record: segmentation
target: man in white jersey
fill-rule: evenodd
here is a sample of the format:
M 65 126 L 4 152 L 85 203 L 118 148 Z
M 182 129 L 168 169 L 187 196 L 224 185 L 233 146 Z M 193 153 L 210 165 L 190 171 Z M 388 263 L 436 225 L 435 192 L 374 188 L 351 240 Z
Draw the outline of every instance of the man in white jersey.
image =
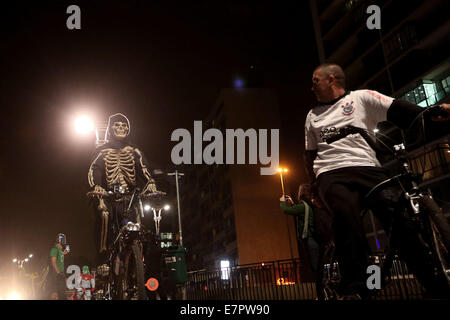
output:
M 360 213 L 363 206 L 362 198 L 378 183 L 388 178 L 376 157 L 376 153 L 360 134 L 353 134 L 329 144 L 325 142 L 325 137 L 343 127 L 350 125 L 373 132 L 378 122 L 387 120 L 404 129 L 408 128 L 422 108 L 405 101 L 397 100 L 375 91 L 367 90 L 345 91 L 345 74 L 340 66 L 333 64 L 324 64 L 315 69 L 312 80 L 313 84 L 312 89 L 320 104 L 309 111 L 305 123 L 305 160 L 310 179 L 316 183 L 322 198 L 330 211 L 334 214 L 333 229 L 336 239 L 336 249 L 342 275 L 342 279 L 339 291 L 343 297 L 358 297 L 367 295 L 366 280 L 368 245 L 362 224 Z M 432 266 L 426 258 L 427 252 L 414 232 L 404 220 L 392 221 L 400 192 L 393 187 L 378 193 L 370 205 L 386 232 L 395 227 L 400 237 L 390 239 L 393 246 L 400 249 L 399 253 L 430 293 L 446 291 L 442 286 L 440 279 L 435 279 L 432 275 Z M 445 121 L 449 119 L 450 104 L 442 104 L 442 108 L 447 112 L 447 116 L 440 116 L 434 121 Z

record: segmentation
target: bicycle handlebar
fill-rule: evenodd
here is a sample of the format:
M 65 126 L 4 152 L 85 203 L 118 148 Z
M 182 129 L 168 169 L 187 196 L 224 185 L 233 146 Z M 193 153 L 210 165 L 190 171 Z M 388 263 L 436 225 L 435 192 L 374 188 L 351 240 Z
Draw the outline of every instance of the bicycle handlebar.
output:
M 87 197 L 92 197 L 109 198 L 114 197 L 118 195 L 121 196 L 132 196 L 133 193 L 122 194 L 120 193 L 115 193 L 111 191 L 105 193 L 93 191 L 90 191 L 86 193 Z M 147 193 L 139 193 L 140 198 L 147 198 L 151 199 L 160 198 L 166 195 L 166 193 L 161 191 L 155 191 L 157 192 Z
M 367 141 L 367 130 L 349 125 L 339 129 L 335 132 L 329 133 L 324 139 L 327 144 L 330 144 L 347 136 L 350 134 L 354 134 L 359 133 L 363 136 L 370 145 L 372 141 Z M 445 118 L 447 115 L 447 111 L 440 105 L 433 105 L 423 110 L 418 116 L 419 117 L 422 113 L 428 112 L 430 116 L 436 118 L 440 116 Z

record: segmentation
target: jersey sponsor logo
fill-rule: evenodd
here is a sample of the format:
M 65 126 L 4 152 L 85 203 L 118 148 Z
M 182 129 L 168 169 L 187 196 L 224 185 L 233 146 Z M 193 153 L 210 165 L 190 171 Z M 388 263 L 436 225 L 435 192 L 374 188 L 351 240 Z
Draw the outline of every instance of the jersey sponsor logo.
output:
M 352 102 L 347 102 L 347 103 L 341 106 L 341 107 L 343 110 L 342 114 L 346 116 L 353 114 L 355 107 L 353 105 L 354 101 L 350 101 Z
M 331 134 L 337 133 L 335 132 L 337 131 L 336 127 L 333 126 L 333 127 L 323 129 L 320 133 L 320 138 L 321 138 L 323 142 L 325 142 L 327 137 Z

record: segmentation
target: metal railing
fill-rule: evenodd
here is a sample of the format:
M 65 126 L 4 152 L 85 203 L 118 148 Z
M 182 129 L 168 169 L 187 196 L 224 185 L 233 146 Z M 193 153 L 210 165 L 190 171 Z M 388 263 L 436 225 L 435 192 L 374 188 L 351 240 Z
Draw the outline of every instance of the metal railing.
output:
M 187 300 L 315 300 L 317 296 L 315 283 L 310 281 L 302 281 L 300 273 L 300 259 L 267 262 L 238 266 L 221 270 L 205 270 L 189 272 L 186 287 Z M 372 299 L 379 300 L 406 300 L 423 298 L 423 289 L 414 276 L 410 274 L 405 264 L 398 260 L 394 260 L 391 276 L 391 281 Z M 331 269 L 325 267 L 325 272 Z M 338 270 L 335 265 L 334 270 Z

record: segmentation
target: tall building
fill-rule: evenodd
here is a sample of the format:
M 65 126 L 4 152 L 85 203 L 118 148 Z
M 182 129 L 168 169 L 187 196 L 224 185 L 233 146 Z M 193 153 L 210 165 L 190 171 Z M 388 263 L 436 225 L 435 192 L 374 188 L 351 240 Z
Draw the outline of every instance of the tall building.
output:
M 401 97 L 423 106 L 431 105 L 447 97 L 450 93 L 449 82 L 449 72 L 450 60 L 445 49 L 450 39 L 450 21 L 448 14 L 450 7 L 449 2 L 444 0 L 413 0 L 408 2 L 393 0 L 365 1 L 346 0 L 310 0 L 311 9 L 314 25 L 320 62 L 330 61 L 340 64 L 345 70 L 347 77 L 347 85 L 349 89 L 371 88 L 392 96 Z M 374 3 L 381 9 L 381 29 L 370 30 L 366 23 L 371 14 L 367 12 L 367 8 Z
M 233 265 L 298 258 L 298 252 L 293 219 L 283 214 L 279 207 L 279 199 L 281 195 L 280 175 L 260 175 L 260 168 L 269 166 L 261 164 L 260 148 L 263 137 L 259 133 L 258 129 L 268 129 L 266 141 L 270 141 L 272 129 L 279 129 L 280 124 L 278 102 L 275 94 L 268 89 L 255 89 L 223 89 L 215 105 L 207 117 L 202 122 L 203 132 L 210 128 L 220 129 L 224 136 L 224 145 L 226 129 L 242 129 L 246 132 L 250 129 L 255 129 L 257 141 L 245 144 L 246 156 L 246 164 L 237 164 L 236 152 L 234 164 L 186 165 L 183 169 L 184 173 L 181 198 L 183 221 L 183 244 L 188 250 L 187 263 L 190 271 L 208 267 L 219 267 L 220 260 L 228 260 Z M 257 164 L 248 164 L 250 160 L 250 145 L 257 148 Z M 268 150 L 269 155 L 271 146 L 269 143 Z M 204 148 L 209 143 L 203 143 Z
M 431 105 L 450 101 L 450 59 L 446 48 L 450 39 L 450 2 L 445 0 L 414 0 L 410 1 L 388 0 L 371 1 L 357 0 L 310 0 L 310 5 L 320 62 L 333 62 L 342 66 L 346 74 L 347 89 L 354 90 L 367 88 L 426 107 Z M 437 198 L 443 200 L 440 204 L 445 207 L 449 200 L 448 195 L 450 175 L 449 127 L 448 123 L 443 125 L 433 124 L 435 128 L 428 140 L 441 137 L 440 143 L 434 143 L 426 149 L 413 150 L 415 146 L 413 142 L 409 149 L 416 158 L 413 162 L 414 171 L 424 174 L 424 184 L 430 187 Z M 387 136 L 390 141 L 400 142 L 406 133 L 394 128 L 388 122 L 379 124 L 381 137 Z M 381 29 L 369 29 L 366 22 L 375 12 L 367 9 L 371 5 L 377 5 L 380 9 Z M 383 233 L 368 217 L 366 223 L 369 230 L 376 230 L 369 233 L 371 247 L 376 247 L 375 234 L 384 239 Z

